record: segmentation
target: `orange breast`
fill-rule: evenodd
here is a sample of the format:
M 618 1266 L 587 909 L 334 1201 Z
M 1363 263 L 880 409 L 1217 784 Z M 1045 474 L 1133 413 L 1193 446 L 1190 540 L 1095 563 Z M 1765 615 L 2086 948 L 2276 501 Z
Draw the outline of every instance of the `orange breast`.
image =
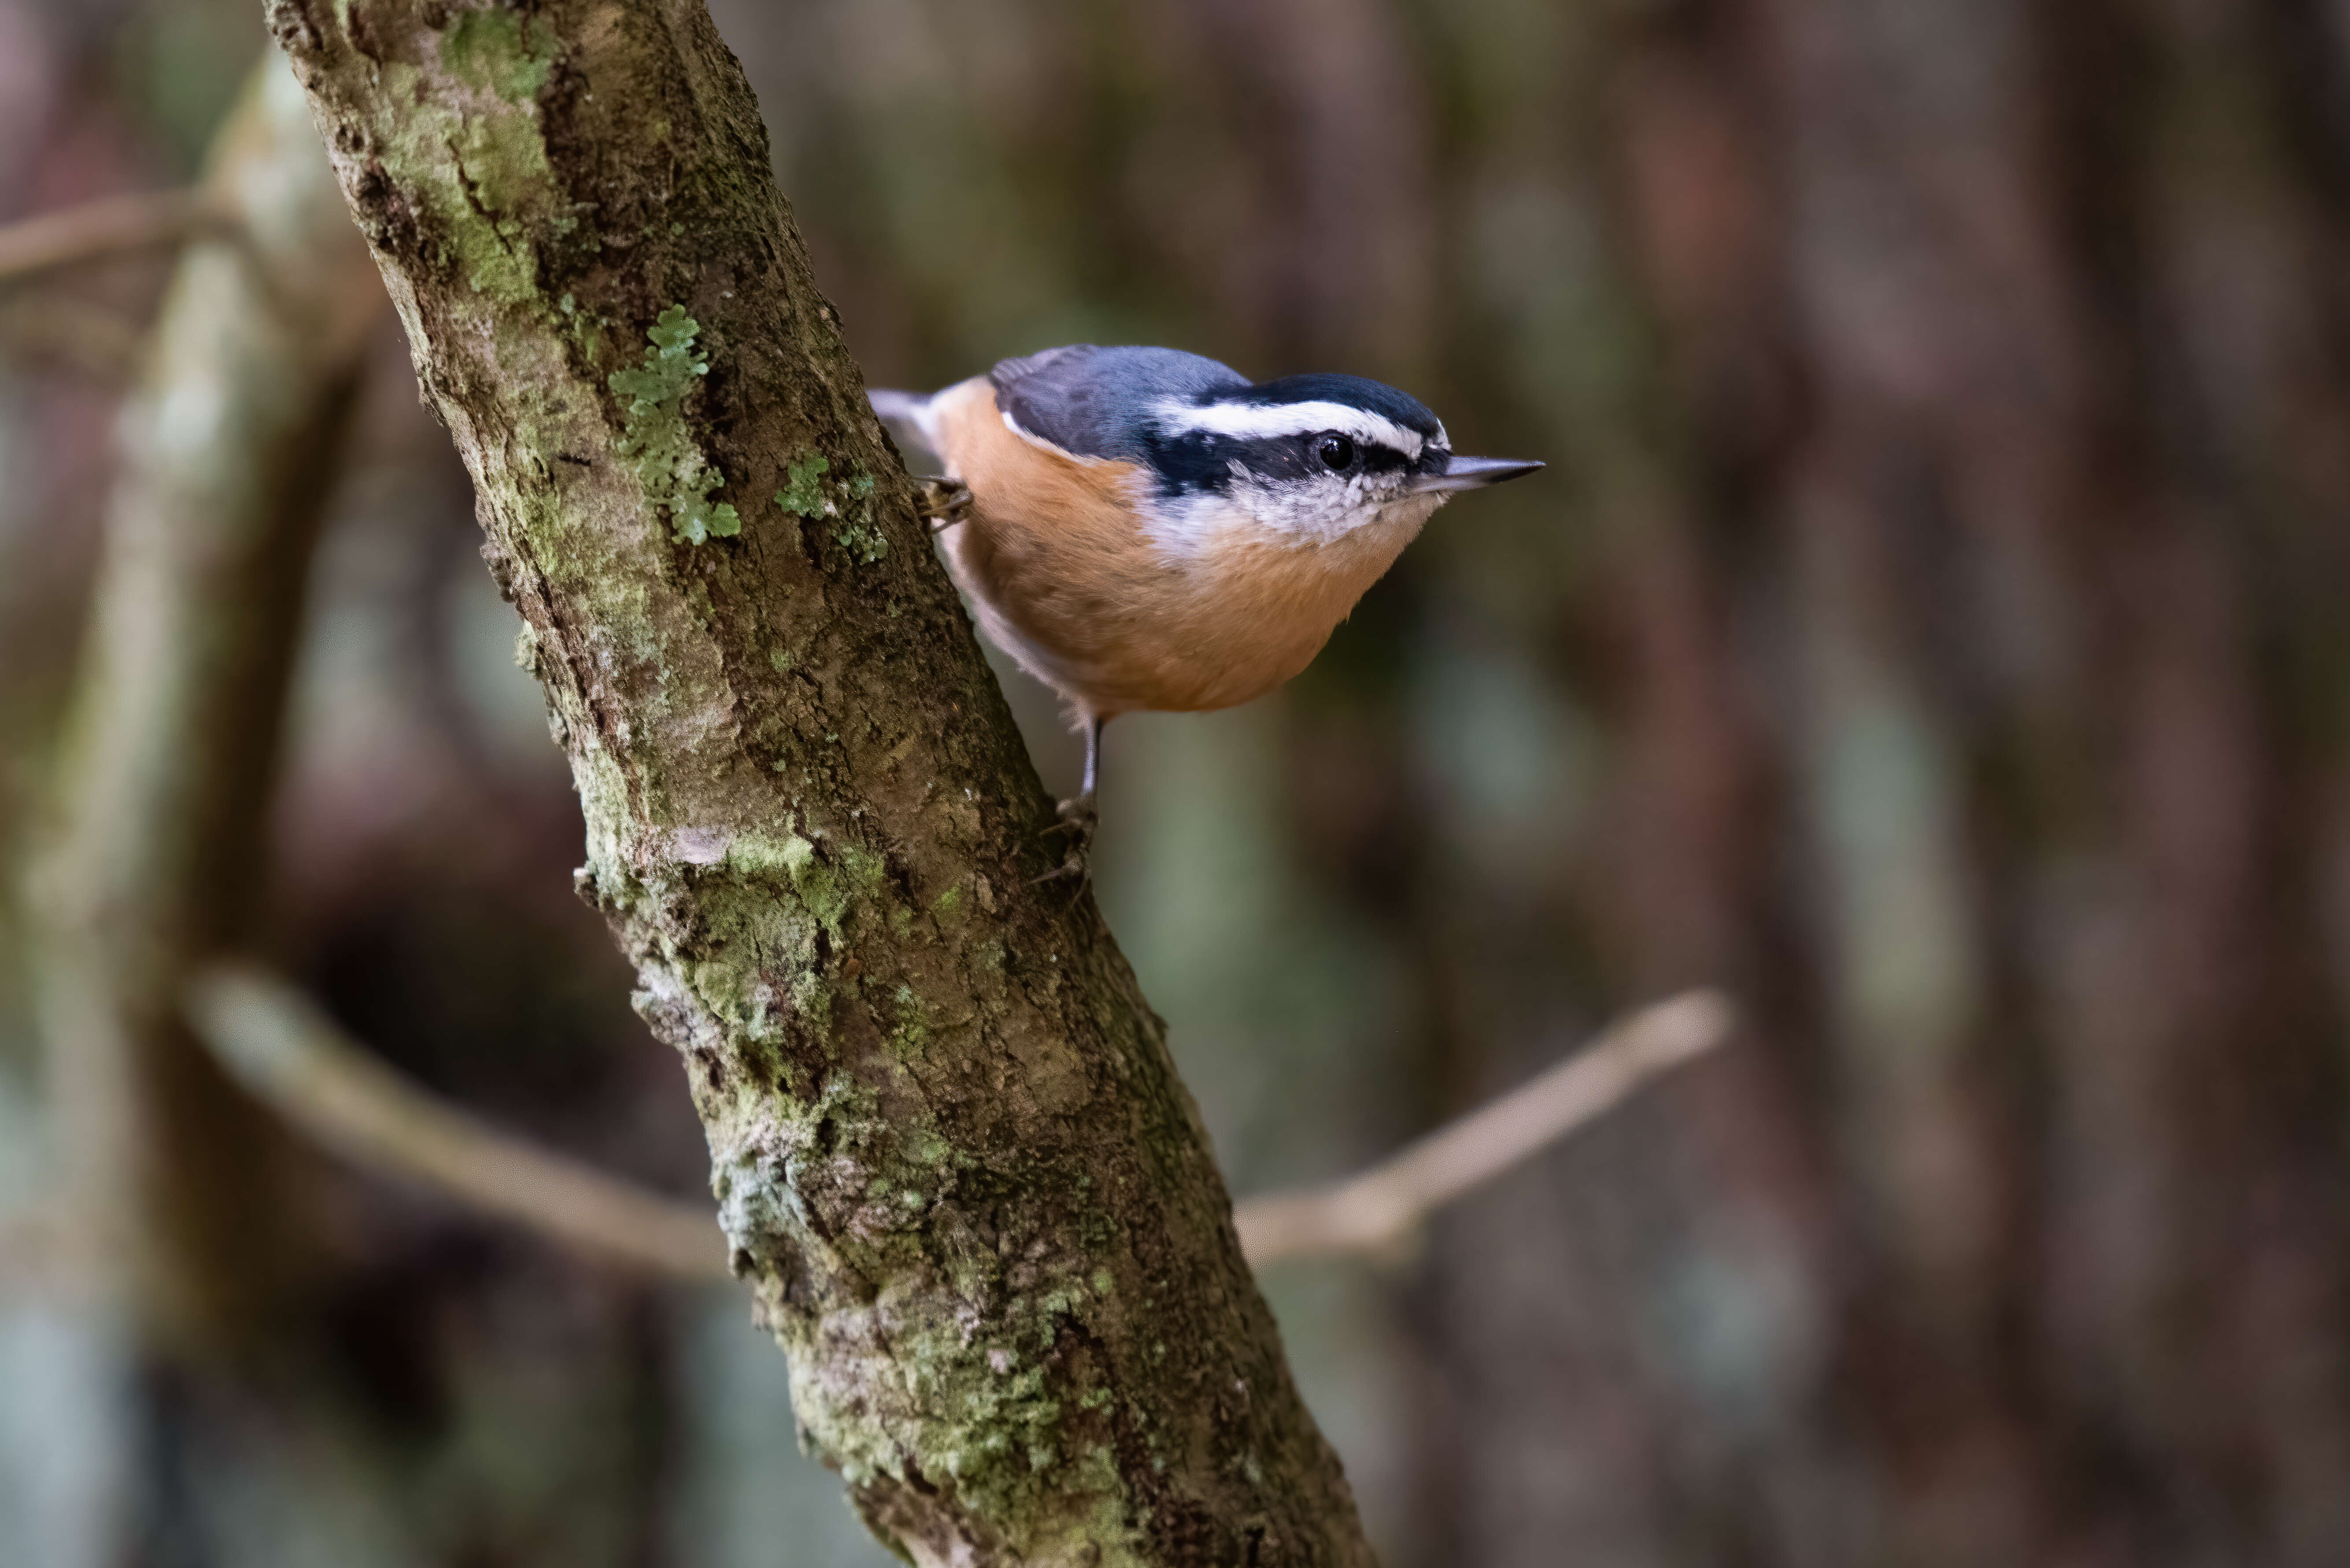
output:
M 1417 533 L 1426 512 L 1367 526 L 1326 545 L 1295 544 L 1239 519 L 1207 547 L 1177 555 L 1145 535 L 1138 512 L 1148 501 L 1149 478 L 1137 463 L 1078 461 L 1017 436 L 1003 423 L 986 379 L 974 379 L 941 394 L 937 402 L 940 453 L 974 496 L 967 522 L 946 534 L 948 559 L 991 639 L 1085 711 L 1106 718 L 1131 711 L 1206 711 L 1246 702 L 1297 675 L 1322 648 L 1336 624 Z

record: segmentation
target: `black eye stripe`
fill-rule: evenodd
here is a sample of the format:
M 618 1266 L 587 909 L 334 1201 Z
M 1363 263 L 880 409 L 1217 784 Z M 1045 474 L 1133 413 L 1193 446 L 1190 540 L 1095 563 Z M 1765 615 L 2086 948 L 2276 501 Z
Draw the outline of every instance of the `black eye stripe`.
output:
M 1228 491 L 1233 477 L 1230 465 L 1234 443 L 1211 436 L 1191 435 L 1170 438 L 1154 435 L 1144 440 L 1144 455 L 1164 493 Z
M 1411 468 L 1412 459 L 1388 446 L 1340 432 L 1323 431 L 1301 437 L 1243 438 L 1197 431 L 1174 435 L 1154 432 L 1141 441 L 1142 452 L 1161 493 L 1170 495 L 1203 493 L 1228 493 L 1240 476 L 1272 483 L 1327 481 L 1340 474 L 1392 473 Z M 1335 469 L 1323 460 L 1317 448 L 1336 435 L 1353 444 L 1348 462 Z

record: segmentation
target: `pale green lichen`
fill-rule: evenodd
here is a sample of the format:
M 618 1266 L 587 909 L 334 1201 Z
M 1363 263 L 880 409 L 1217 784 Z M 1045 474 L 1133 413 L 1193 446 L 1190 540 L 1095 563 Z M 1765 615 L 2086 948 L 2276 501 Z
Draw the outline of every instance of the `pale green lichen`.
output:
M 740 516 L 733 505 L 712 501 L 712 494 L 725 483 L 724 474 L 704 456 L 681 410 L 698 378 L 707 375 L 708 362 L 694 352 L 700 325 L 677 304 L 667 306 L 647 335 L 653 347 L 638 367 L 614 372 L 607 381 L 613 393 L 628 400 L 619 456 L 629 460 L 652 503 L 669 514 L 676 540 L 696 544 L 741 533 Z
M 932 1038 L 921 1000 L 910 986 L 901 983 L 895 988 L 892 998 L 897 1016 L 889 1034 L 889 1042 L 893 1052 L 901 1061 L 910 1061 L 920 1057 L 928 1048 Z
M 924 1217 L 972 1160 L 931 1128 L 900 1126 L 869 1083 L 846 1072 L 823 1073 L 810 1096 L 782 1103 L 745 1096 L 738 1117 L 708 1101 L 722 1222 L 745 1271 L 759 1276 L 764 1320 L 790 1353 L 794 1399 L 808 1440 L 858 1488 L 921 1477 L 952 1485 L 960 1504 L 986 1518 L 1017 1519 L 1079 1499 L 1103 1564 L 1129 1563 L 1138 1511 L 1098 1429 L 1117 1404 L 1100 1378 L 1055 1368 L 1065 1320 L 1091 1313 L 1087 1284 L 1075 1281 L 1005 1299 L 1003 1262 L 993 1245 L 931 1228 Z M 913 1262 L 946 1272 L 961 1303 L 983 1306 L 992 1324 L 976 1335 L 966 1314 L 912 1311 L 920 1298 L 885 1288 L 869 1321 L 889 1325 L 886 1355 L 867 1347 L 861 1367 L 844 1368 L 862 1336 L 848 1333 L 820 1346 L 814 1334 L 848 1329 L 861 1314 L 850 1309 L 817 1324 L 787 1305 L 785 1281 L 802 1281 L 821 1293 L 837 1282 L 885 1278 Z M 812 842 L 805 852 L 785 840 L 730 849 L 725 867 L 789 884 L 831 856 L 844 882 L 862 880 L 846 849 Z M 801 1183 L 812 1172 L 836 1186 L 826 1201 L 857 1205 L 858 1229 L 838 1234 L 816 1221 Z M 910 985 L 889 989 L 899 1052 L 915 1047 L 924 1002 Z
M 536 305 L 537 254 L 532 238 L 554 195 L 553 178 L 536 110 L 525 96 L 518 109 L 494 103 L 461 109 L 436 101 L 432 83 L 416 65 L 393 58 L 380 66 L 380 92 L 385 100 L 416 105 L 411 144 L 423 156 L 438 192 L 448 258 L 472 291 L 506 303 Z M 529 52 L 520 42 L 519 24 L 509 16 L 503 22 L 473 20 L 493 14 L 466 12 L 442 40 L 442 59 L 453 75 L 489 89 L 491 62 L 498 51 L 489 40 L 503 28 L 514 30 L 515 47 Z M 541 39 L 543 49 L 552 51 L 552 39 Z
M 951 1476 L 963 1496 L 995 1512 L 1012 1511 L 1022 1497 L 1034 1495 L 1056 1461 L 1062 1406 L 1046 1393 L 1046 1369 L 1032 1365 L 1014 1372 L 996 1373 L 985 1356 L 964 1347 L 939 1345 L 941 1356 L 911 1358 L 914 1403 L 944 1417 L 927 1423 L 914 1456 L 923 1473 Z
M 805 518 L 831 517 L 839 521 L 833 534 L 834 542 L 858 563 L 869 565 L 887 555 L 888 539 L 876 524 L 872 501 L 877 483 L 871 474 L 857 473 L 837 486 L 851 506 L 847 512 L 827 493 L 824 477 L 831 469 L 828 458 L 812 453 L 787 463 L 786 485 L 775 495 L 775 503 L 785 513 Z
M 861 564 L 871 565 L 888 553 L 887 538 L 870 520 L 853 520 L 844 523 L 835 533 L 835 542 Z
M 777 836 L 746 833 L 736 835 L 728 844 L 724 862 L 731 869 L 746 876 L 770 876 L 779 874 L 796 881 L 815 859 L 814 845 L 794 833 Z
M 787 463 L 787 484 L 775 497 L 777 505 L 785 513 L 809 518 L 823 514 L 828 504 L 823 492 L 822 476 L 829 471 L 829 460 L 820 454 L 813 454 L 806 458 Z
M 833 977 L 820 953 L 845 950 L 854 929 L 876 919 L 895 926 L 899 909 L 888 898 L 887 867 L 883 857 L 853 843 L 824 846 L 787 830 L 778 834 L 743 833 L 732 836 L 716 866 L 739 885 L 743 897 L 723 896 L 705 884 L 695 896 L 704 912 L 703 941 L 691 958 L 680 954 L 677 961 L 693 992 L 711 1012 L 761 1042 L 779 1037 L 787 1011 L 818 1040 L 827 1039 L 837 994 L 855 992 L 856 981 Z M 921 1037 L 907 1036 L 910 1050 L 928 1041 L 920 1008 L 900 1012 Z
M 858 845 L 848 844 L 841 849 L 841 860 L 855 886 L 855 891 L 869 897 L 879 893 L 886 876 L 886 864 L 881 857 Z
M 887 554 L 888 541 L 876 522 L 871 498 L 877 486 L 871 474 L 858 474 L 843 487 L 855 506 L 854 514 L 846 518 L 835 533 L 835 542 L 861 564 L 872 564 Z M 890 606 L 890 615 L 895 615 L 895 605 Z
M 532 100 L 548 79 L 559 49 L 554 31 L 535 18 L 501 8 L 462 11 L 452 21 L 441 40 L 440 52 L 443 65 L 463 81 L 515 103 Z

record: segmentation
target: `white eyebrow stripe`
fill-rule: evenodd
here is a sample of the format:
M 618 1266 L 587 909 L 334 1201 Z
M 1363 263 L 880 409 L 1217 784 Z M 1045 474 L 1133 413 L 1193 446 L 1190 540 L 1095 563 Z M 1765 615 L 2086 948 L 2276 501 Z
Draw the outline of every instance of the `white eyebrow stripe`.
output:
M 1208 433 L 1241 439 L 1277 439 L 1328 431 L 1344 434 L 1399 452 L 1409 460 L 1418 460 L 1426 443 L 1421 434 L 1375 413 L 1346 403 L 1314 401 L 1263 405 L 1218 401 L 1202 406 L 1167 400 L 1152 410 L 1170 433 Z

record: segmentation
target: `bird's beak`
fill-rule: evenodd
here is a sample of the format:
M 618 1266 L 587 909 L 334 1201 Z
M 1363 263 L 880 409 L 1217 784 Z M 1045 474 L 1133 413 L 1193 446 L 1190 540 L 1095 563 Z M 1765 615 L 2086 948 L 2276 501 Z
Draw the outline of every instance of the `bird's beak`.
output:
M 1444 471 L 1417 475 L 1408 488 L 1414 493 L 1446 493 L 1485 487 L 1534 472 L 1546 466 L 1541 462 L 1494 459 L 1455 455 L 1449 458 Z

